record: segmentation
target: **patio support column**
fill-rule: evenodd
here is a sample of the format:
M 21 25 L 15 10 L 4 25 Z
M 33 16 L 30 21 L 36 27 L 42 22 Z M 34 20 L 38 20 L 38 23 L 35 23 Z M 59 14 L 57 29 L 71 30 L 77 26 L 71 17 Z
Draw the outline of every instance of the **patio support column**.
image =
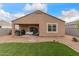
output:
M 15 24 L 12 23 L 12 35 L 15 35 Z

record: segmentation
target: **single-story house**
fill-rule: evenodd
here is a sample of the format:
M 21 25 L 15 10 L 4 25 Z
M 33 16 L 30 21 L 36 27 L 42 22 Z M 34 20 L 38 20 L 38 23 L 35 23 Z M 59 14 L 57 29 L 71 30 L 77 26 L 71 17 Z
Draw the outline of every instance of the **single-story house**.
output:
M 24 16 L 12 21 L 12 34 L 15 35 L 15 30 L 16 30 L 15 26 L 18 25 L 19 25 L 19 29 L 21 30 L 25 30 L 25 32 L 33 32 L 33 34 L 39 34 L 39 36 L 64 36 L 65 34 L 65 21 L 62 20 L 48 14 L 39 10 L 35 11 L 29 14 Z

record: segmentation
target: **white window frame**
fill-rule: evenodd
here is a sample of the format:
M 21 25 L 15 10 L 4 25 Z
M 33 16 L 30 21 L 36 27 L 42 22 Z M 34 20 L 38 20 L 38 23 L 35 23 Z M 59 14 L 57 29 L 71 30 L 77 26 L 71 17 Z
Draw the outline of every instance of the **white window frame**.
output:
M 58 33 L 58 23 L 47 23 L 47 33 Z M 49 24 L 53 25 L 56 24 L 56 31 L 48 31 L 48 26 Z

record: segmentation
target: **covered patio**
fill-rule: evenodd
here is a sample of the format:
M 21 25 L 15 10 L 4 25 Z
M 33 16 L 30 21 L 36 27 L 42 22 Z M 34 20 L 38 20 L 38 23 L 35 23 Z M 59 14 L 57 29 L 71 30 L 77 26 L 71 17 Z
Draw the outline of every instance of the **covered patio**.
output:
M 16 25 L 18 25 L 18 30 L 22 32 L 24 32 L 20 35 L 25 35 L 29 34 L 34 35 L 39 35 L 39 24 L 16 24 L 12 24 L 12 35 L 15 35 L 15 31 L 17 30 L 16 27 Z

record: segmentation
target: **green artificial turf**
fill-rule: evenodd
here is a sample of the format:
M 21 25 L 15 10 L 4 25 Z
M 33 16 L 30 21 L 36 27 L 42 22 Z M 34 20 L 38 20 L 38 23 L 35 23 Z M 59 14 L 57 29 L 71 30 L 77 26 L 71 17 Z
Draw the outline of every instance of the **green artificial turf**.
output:
M 78 56 L 79 54 L 79 53 L 78 53 L 72 49 L 65 45 L 60 43 L 54 42 L 42 42 L 40 43 L 4 43 L 0 44 L 0 55 L 3 56 Z

